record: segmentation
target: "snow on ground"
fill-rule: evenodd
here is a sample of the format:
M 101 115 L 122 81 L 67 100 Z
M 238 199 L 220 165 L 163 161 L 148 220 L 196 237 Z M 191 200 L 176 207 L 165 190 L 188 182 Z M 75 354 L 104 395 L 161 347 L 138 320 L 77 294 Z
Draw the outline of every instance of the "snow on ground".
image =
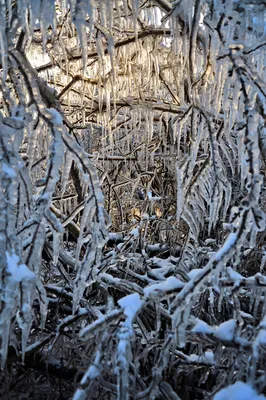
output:
M 236 383 L 225 388 L 220 391 L 215 395 L 213 400 L 266 400 L 266 397 L 262 395 L 258 395 L 254 389 L 252 387 L 245 383 L 241 382 L 236 382 Z

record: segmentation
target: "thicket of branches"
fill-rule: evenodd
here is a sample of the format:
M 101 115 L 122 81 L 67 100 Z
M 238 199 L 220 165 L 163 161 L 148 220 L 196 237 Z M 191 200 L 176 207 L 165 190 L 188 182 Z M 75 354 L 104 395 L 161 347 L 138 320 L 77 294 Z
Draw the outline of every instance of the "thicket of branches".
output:
M 171 399 L 235 399 L 243 389 L 250 399 L 263 399 L 266 392 L 266 283 L 265 268 L 266 258 L 264 213 L 266 205 L 265 176 L 266 135 L 265 34 L 265 2 L 261 0 L 179 0 L 113 0 L 2 0 L 0 4 L 0 284 L 0 322 L 1 398 L 59 399 Z M 218 391 L 239 381 L 248 385 L 238 383 L 222 393 Z

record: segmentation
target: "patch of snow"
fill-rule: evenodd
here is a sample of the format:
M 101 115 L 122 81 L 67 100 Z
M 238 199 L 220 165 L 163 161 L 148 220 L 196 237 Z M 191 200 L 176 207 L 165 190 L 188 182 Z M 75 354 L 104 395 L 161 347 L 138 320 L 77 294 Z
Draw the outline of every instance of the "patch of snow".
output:
M 262 395 L 258 395 L 256 392 L 252 387 L 245 383 L 237 381 L 236 383 L 225 388 L 220 391 L 215 395 L 213 400 L 266 400 L 265 396 Z
M 201 320 L 198 320 L 198 322 L 192 330 L 192 332 L 202 334 L 213 334 L 220 339 L 226 341 L 230 341 L 234 339 L 236 328 L 236 321 L 232 319 L 227 321 L 226 321 L 221 324 L 217 327 L 213 327 L 208 325 L 208 324 Z
M 187 360 L 192 362 L 199 363 L 210 364 L 214 364 L 214 357 L 213 352 L 209 351 L 207 352 L 205 352 L 204 356 L 200 356 L 196 354 L 192 354 L 188 356 L 187 355 Z M 207 357 L 206 355 L 207 353 Z
M 242 317 L 252 321 L 254 320 L 254 318 L 251 314 L 241 311 L 240 313 Z
M 130 231 L 131 236 L 132 234 L 136 239 L 139 235 L 139 231 L 138 228 L 136 228 Z
M 207 360 L 211 363 L 214 363 L 214 353 L 210 350 L 206 351 L 205 351 L 204 355 Z
M 127 317 L 127 323 L 131 324 L 135 316 L 140 309 L 144 303 L 140 298 L 140 296 L 138 293 L 134 293 L 120 299 L 118 302 L 119 306 L 124 309 L 124 313 Z
M 11 256 L 7 251 L 6 253 L 7 266 L 7 270 L 10 274 L 14 280 L 14 281 L 19 282 L 26 279 L 29 280 L 35 280 L 35 276 L 33 272 L 29 270 L 29 268 L 24 264 L 19 264 L 20 259 L 14 252 Z
M 231 279 L 236 280 L 236 281 L 244 279 L 244 277 L 242 275 L 235 271 L 230 267 L 229 268 L 228 266 L 227 271 Z
M 235 334 L 236 328 L 236 321 L 232 319 L 227 321 L 226 321 L 218 326 L 215 332 L 215 335 L 221 339 L 227 341 L 229 341 L 233 339 Z
M 215 258 L 217 261 L 221 261 L 221 260 L 225 254 L 229 252 L 229 251 L 235 244 L 237 240 L 237 233 L 230 233 L 223 246 L 220 250 L 216 253 Z
M 206 323 L 204 321 L 200 320 L 199 320 L 195 327 L 192 330 L 192 332 L 197 333 L 210 334 L 214 332 L 214 329 Z
M 145 296 L 149 296 L 152 293 L 156 291 L 167 292 L 171 292 L 172 290 L 181 289 L 184 287 L 184 282 L 183 282 L 178 279 L 174 277 L 170 277 L 165 280 L 165 281 L 147 286 L 144 290 L 144 292 Z
M 203 269 L 194 269 L 189 272 L 187 274 L 190 279 L 194 279 L 202 270 Z
M 152 257 L 151 260 L 153 264 L 161 268 L 161 269 L 165 269 L 168 273 L 169 272 L 173 269 L 174 266 L 173 263 L 172 263 L 170 258 L 166 259 L 162 259 L 158 257 Z

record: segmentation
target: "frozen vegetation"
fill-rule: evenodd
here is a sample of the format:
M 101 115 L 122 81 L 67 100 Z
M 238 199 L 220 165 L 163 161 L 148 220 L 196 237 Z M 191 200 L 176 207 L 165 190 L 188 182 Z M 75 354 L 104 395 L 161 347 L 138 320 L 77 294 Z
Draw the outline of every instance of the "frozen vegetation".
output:
M 266 71 L 265 0 L 1 0 L 0 5 L 0 399 L 69 399 L 258 400 L 266 399 L 266 255 L 265 232 L 266 191 L 265 180 L 266 140 Z

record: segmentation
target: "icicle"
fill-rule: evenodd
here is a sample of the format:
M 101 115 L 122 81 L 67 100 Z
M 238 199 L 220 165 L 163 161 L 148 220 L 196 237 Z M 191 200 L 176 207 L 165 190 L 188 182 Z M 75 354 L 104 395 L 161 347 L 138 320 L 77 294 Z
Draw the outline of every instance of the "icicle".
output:
M 69 177 L 73 161 L 73 157 L 70 151 L 66 151 L 64 155 L 64 160 L 63 171 L 61 181 L 61 196 L 63 196 L 65 192 Z
M 43 49 L 45 52 L 45 48 L 47 39 L 47 30 L 49 26 L 51 26 L 53 31 L 55 31 L 55 9 L 54 0 L 46 0 L 45 3 L 41 1 L 40 10 L 40 14 L 39 18 L 43 37 L 42 36 Z M 37 11 L 37 7 L 33 9 L 35 10 L 33 11 Z
M 191 304 L 187 304 L 180 314 L 180 318 L 177 318 L 177 315 L 173 316 L 173 327 L 176 331 L 176 338 L 177 346 L 181 348 L 185 346 L 186 342 L 186 328 L 190 314 L 191 310 Z
M 41 132 L 44 126 L 44 122 L 42 120 L 38 122 L 37 128 L 36 126 L 34 130 L 34 125 L 35 121 L 33 120 L 30 125 L 28 131 L 28 146 L 27 150 L 28 162 L 28 169 L 31 170 L 35 156 L 35 153 L 37 145 L 39 133 Z
M 213 193 L 210 200 L 209 222 L 208 230 L 208 232 L 209 236 L 212 229 L 215 225 L 218 220 L 218 217 L 222 202 L 222 191 L 217 182 L 215 184 Z
M 30 0 L 30 8 L 29 6 L 30 14 L 30 26 L 31 32 L 33 32 L 36 22 L 37 18 L 38 20 L 40 16 L 41 6 L 41 1 L 39 0 Z
M 76 0 L 76 2 L 75 9 L 71 12 L 73 12 L 73 21 L 75 25 L 77 31 L 81 46 L 82 50 L 82 55 L 83 67 L 84 71 L 85 71 L 87 63 L 88 54 L 87 41 L 86 22 L 87 10 L 88 12 L 87 5 L 87 1 L 85 0 Z
M 54 230 L 53 231 L 53 265 L 57 266 L 59 256 L 60 248 L 60 233 Z
M 6 6 L 4 1 L 1 1 L 0 6 L 0 52 L 2 68 L 3 69 L 2 76 L 2 82 L 5 82 L 7 76 L 8 68 L 7 62 L 8 54 L 8 48 L 6 32 Z
M 183 191 L 184 181 L 184 169 L 186 168 L 187 164 L 187 159 L 184 159 L 181 166 L 177 165 L 176 167 L 177 185 L 177 204 L 176 217 L 177 221 L 179 221 L 183 209 L 184 201 L 184 195 Z

